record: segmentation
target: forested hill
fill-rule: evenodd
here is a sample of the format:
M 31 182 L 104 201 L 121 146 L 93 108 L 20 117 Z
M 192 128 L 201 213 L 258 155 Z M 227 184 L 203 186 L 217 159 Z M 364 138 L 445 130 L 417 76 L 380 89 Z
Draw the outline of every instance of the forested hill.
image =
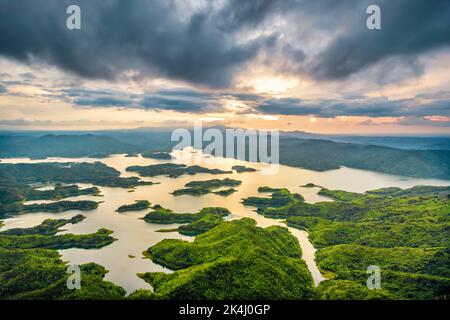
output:
M 341 166 L 345 166 L 360 169 L 369 170 L 391 174 L 424 178 L 450 179 L 450 151 L 446 150 L 405 150 L 379 146 L 348 143 L 339 143 L 325 140 L 311 139 L 281 138 L 280 143 L 280 163 L 292 166 L 316 170 L 326 170 L 335 169 Z
M 282 164 L 314 170 L 325 170 L 336 169 L 343 166 L 405 176 L 425 178 L 450 179 L 450 150 L 405 150 L 381 146 L 337 142 L 318 139 L 305 139 L 293 137 L 281 136 L 280 141 L 280 160 Z M 156 151 L 169 151 L 177 143 L 170 140 L 171 132 L 166 130 L 159 132 L 120 131 L 89 134 L 36 134 L 24 135 L 4 134 L 0 135 L 0 158 L 21 157 L 39 158 L 54 157 L 103 157 L 117 153 L 135 154 L 151 150 Z M 208 145 L 205 141 L 204 146 Z

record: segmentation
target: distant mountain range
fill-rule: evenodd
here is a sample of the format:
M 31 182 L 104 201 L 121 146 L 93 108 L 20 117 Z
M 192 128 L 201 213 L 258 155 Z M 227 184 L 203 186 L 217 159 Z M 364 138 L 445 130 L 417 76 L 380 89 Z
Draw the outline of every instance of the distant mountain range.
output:
M 346 136 L 327 136 L 317 135 L 301 132 L 281 132 L 280 137 L 280 162 L 287 165 L 315 170 L 327 170 L 334 169 L 344 166 L 380 172 L 414 177 L 429 178 L 450 179 L 450 138 L 442 137 L 368 137 Z M 133 154 L 151 150 L 160 151 L 170 151 L 176 142 L 170 142 L 171 130 L 141 129 L 122 131 L 106 131 L 87 133 L 74 132 L 68 133 L 6 132 L 0 133 L 0 158 L 23 157 L 37 158 L 56 157 L 90 157 L 99 158 L 118 153 L 127 153 Z
M 354 143 L 366 145 L 374 145 L 383 146 L 401 149 L 418 150 L 450 150 L 450 136 L 374 136 L 365 136 L 343 135 L 331 135 L 315 134 L 299 131 L 290 131 L 292 132 L 282 131 L 281 135 L 288 137 L 307 139 L 315 139 L 328 140 L 336 142 Z

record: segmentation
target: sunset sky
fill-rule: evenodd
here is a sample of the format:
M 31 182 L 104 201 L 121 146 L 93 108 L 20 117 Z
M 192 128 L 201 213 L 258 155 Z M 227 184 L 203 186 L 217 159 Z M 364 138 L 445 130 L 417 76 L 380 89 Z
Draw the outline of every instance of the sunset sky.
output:
M 220 1 L 196 0 L 127 1 L 1 0 L 0 5 L 0 129 L 90 130 L 147 127 L 179 127 L 192 125 L 194 120 L 203 120 L 205 125 L 220 125 L 249 128 L 273 128 L 321 133 L 368 134 L 450 134 L 450 1 L 392 0 L 381 1 L 347 0 L 306 1 L 302 0 Z M 81 7 L 81 30 L 67 30 L 66 25 L 66 7 L 75 3 Z M 366 26 L 368 4 L 378 4 L 381 9 L 381 30 L 369 30 Z

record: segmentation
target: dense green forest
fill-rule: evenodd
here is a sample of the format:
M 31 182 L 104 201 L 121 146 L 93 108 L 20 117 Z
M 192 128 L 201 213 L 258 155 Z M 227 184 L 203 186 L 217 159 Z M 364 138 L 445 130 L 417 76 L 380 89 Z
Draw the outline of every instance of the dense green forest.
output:
M 0 232 L 0 299 L 115 299 L 124 298 L 125 290 L 109 282 L 104 281 L 103 278 L 107 271 L 104 267 L 94 263 L 85 264 L 80 266 L 81 276 L 81 288 L 77 290 L 68 290 L 67 281 L 70 275 L 67 271 L 67 263 L 62 261 L 56 249 L 75 248 L 100 248 L 116 240 L 110 236 L 111 230 L 100 230 L 93 234 L 79 235 L 66 234 L 56 235 L 66 223 L 78 223 L 85 218 L 79 214 L 70 219 L 46 220 L 40 225 L 31 228 L 11 229 Z
M 139 291 L 132 295 L 132 298 L 181 299 L 307 299 L 313 296 L 312 278 L 306 266 L 301 257 L 301 249 L 296 239 L 285 228 L 273 226 L 265 229 L 257 227 L 255 221 L 251 219 L 245 218 L 240 220 L 222 223 L 213 229 L 197 236 L 192 243 L 186 241 L 166 239 L 148 249 L 145 253 L 151 260 L 176 271 L 170 274 L 159 273 L 149 273 L 139 274 L 142 278 L 150 283 L 154 289 L 154 293 Z
M 0 163 L 0 187 L 4 188 L 6 187 L 10 188 L 16 186 L 22 186 L 33 183 L 86 183 L 101 186 L 129 188 L 141 185 L 148 185 L 153 183 L 142 181 L 136 177 L 121 178 L 119 171 L 100 162 L 90 163 L 64 163 L 49 162 L 45 163 L 24 163 L 12 164 Z
M 198 213 L 175 213 L 171 210 L 160 207 L 154 207 L 155 210 L 146 215 L 143 219 L 147 222 L 151 223 L 166 224 L 181 223 L 182 225 L 175 229 L 162 229 L 158 231 L 162 232 L 177 231 L 181 234 L 193 236 L 208 231 L 221 223 L 224 217 L 230 214 L 229 209 L 218 207 L 209 207 L 201 209 Z
M 450 187 L 437 187 L 417 186 L 409 189 L 387 188 L 369 191 L 363 194 L 334 190 L 322 189 L 319 194 L 334 198 L 334 202 L 305 203 L 303 199 L 284 189 L 274 189 L 270 198 L 250 197 L 243 202 L 258 207 L 257 212 L 268 217 L 286 219 L 286 223 L 290 226 L 308 231 L 310 239 L 318 250 L 316 256 L 318 267 L 331 279 L 320 284 L 317 297 L 327 299 L 366 299 L 376 298 L 409 299 L 427 299 L 440 298 L 450 293 L 450 237 Z M 367 290 L 365 286 L 367 278 L 366 268 L 370 265 L 378 265 L 381 269 L 383 290 L 376 292 Z M 271 188 L 262 188 L 267 191 Z
M 140 175 L 146 177 L 151 177 L 164 175 L 172 178 L 176 178 L 182 175 L 194 175 L 198 173 L 217 174 L 223 174 L 232 173 L 232 171 L 226 171 L 218 169 L 211 169 L 203 167 L 197 165 L 189 166 L 183 164 L 167 163 L 159 164 L 144 166 L 131 166 L 126 168 L 126 171 L 131 172 L 136 172 Z
M 235 165 L 234 167 L 233 165 L 231 169 L 237 172 L 238 173 L 249 172 L 253 172 L 257 171 L 256 169 L 249 167 L 248 167 L 241 165 Z
M 214 179 L 203 181 L 192 181 L 184 185 L 188 188 L 186 188 L 175 190 L 172 194 L 176 196 L 179 195 L 188 194 L 192 195 L 199 196 L 210 193 L 226 196 L 233 193 L 237 191 L 236 189 L 232 188 L 217 190 L 216 189 L 224 187 L 232 187 L 239 186 L 242 182 L 238 180 L 227 178 L 223 179 Z
M 81 201 L 60 201 L 48 203 L 32 204 L 26 205 L 20 202 L 4 205 L 0 205 L 0 217 L 4 217 L 21 214 L 35 212 L 50 212 L 54 213 L 72 210 L 77 210 L 86 211 L 96 209 L 98 206 L 98 202 L 87 200 L 83 200 Z
M 138 200 L 134 203 L 129 205 L 123 205 L 119 207 L 116 211 L 118 212 L 137 211 L 144 210 L 149 208 L 151 204 L 146 200 Z
M 172 158 L 171 154 L 166 152 L 160 152 L 150 151 L 146 151 L 141 154 L 142 157 L 147 158 L 162 160 L 171 160 Z

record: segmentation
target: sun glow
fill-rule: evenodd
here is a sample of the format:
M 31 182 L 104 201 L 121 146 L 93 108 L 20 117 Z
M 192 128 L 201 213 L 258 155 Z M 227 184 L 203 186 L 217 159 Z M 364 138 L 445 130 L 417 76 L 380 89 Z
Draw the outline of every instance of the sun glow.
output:
M 257 93 L 262 93 L 277 94 L 285 92 L 290 89 L 295 87 L 298 83 L 298 79 L 279 77 L 265 77 L 261 78 L 255 79 L 249 82 L 249 86 L 254 88 Z

